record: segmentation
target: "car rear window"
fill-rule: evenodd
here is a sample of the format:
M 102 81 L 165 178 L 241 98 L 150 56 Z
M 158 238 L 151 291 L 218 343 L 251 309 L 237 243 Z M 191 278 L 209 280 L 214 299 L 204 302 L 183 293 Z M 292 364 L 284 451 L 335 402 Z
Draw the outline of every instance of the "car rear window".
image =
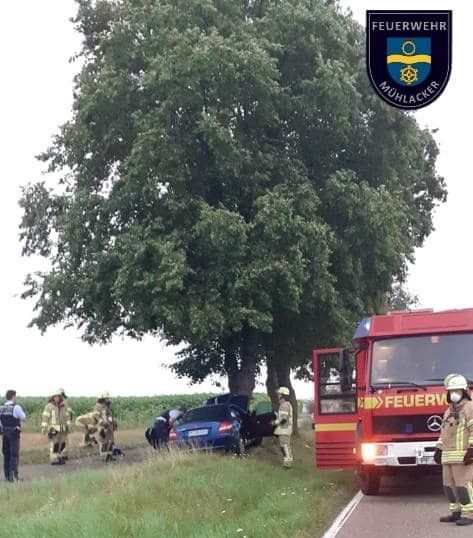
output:
M 186 423 L 196 421 L 215 421 L 224 420 L 229 418 L 229 411 L 227 406 L 223 405 L 215 405 L 211 406 L 207 406 L 199 408 L 191 409 L 185 414 L 181 423 Z

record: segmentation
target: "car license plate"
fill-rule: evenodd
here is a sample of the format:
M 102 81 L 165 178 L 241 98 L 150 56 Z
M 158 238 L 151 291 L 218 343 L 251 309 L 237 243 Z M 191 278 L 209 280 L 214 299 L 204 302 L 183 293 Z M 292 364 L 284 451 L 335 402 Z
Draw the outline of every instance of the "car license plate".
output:
M 194 437 L 206 435 L 208 434 L 208 429 L 199 429 L 197 430 L 193 430 L 189 431 L 188 436 L 190 437 Z

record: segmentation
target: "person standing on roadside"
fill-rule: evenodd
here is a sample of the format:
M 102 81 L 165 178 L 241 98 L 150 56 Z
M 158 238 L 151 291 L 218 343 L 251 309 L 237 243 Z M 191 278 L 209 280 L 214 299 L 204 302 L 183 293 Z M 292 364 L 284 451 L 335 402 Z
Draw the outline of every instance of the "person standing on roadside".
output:
M 2 428 L 3 438 L 2 449 L 4 461 L 4 472 L 6 481 L 13 482 L 20 480 L 18 472 L 20 442 L 21 422 L 25 420 L 26 416 L 21 406 L 16 403 L 16 390 L 8 390 L 6 393 L 6 402 L 0 408 L 0 423 Z
M 42 415 L 42 422 L 41 427 L 43 435 L 47 435 L 50 443 L 50 461 L 51 465 L 60 465 L 64 464 L 67 457 L 65 452 L 67 444 L 67 437 L 71 427 L 70 418 L 70 414 L 64 402 L 62 394 L 62 389 L 58 389 L 53 392 L 50 399 L 44 408 Z
M 444 381 L 449 406 L 444 415 L 441 427 L 441 432 L 434 455 L 434 462 L 442 465 L 443 485 L 445 494 L 449 502 L 450 515 L 440 517 L 440 523 L 454 523 L 458 526 L 467 526 L 473 524 L 473 498 L 472 494 L 473 472 L 473 403 L 468 388 L 468 382 L 464 376 L 457 374 L 448 374 Z
M 117 422 L 114 417 L 111 402 L 111 398 L 109 392 L 103 391 L 99 396 L 93 410 L 100 418 L 97 425 L 99 448 L 99 454 L 105 456 L 105 462 L 109 463 L 116 460 L 115 456 L 117 451 L 115 444 L 114 433 L 117 428 Z
M 68 398 L 63 387 L 58 390 L 60 390 L 64 405 L 68 416 L 68 420 L 69 424 L 68 433 L 72 433 L 72 422 L 74 417 L 74 413 L 68 402 Z M 68 460 L 69 444 L 69 440 L 67 435 L 65 442 L 65 447 L 61 454 L 61 456 L 64 460 Z
M 289 398 L 290 393 L 288 387 L 279 387 L 276 392 L 279 400 L 279 408 L 277 414 L 277 419 L 273 421 L 273 425 L 276 426 L 274 433 L 279 439 L 280 448 L 283 458 L 283 469 L 289 469 L 292 467 L 293 459 L 291 445 L 291 437 L 293 429 L 293 410 Z

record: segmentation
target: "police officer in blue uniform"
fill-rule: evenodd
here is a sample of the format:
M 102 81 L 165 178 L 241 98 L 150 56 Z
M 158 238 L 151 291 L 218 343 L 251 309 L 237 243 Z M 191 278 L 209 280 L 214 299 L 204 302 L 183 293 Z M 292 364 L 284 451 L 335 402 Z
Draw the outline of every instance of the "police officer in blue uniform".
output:
M 14 482 L 19 480 L 18 471 L 21 422 L 25 420 L 26 416 L 22 408 L 16 402 L 16 391 L 9 389 L 6 393 L 6 402 L 0 408 L 0 423 L 2 428 L 3 438 L 2 450 L 3 454 L 5 479 L 9 482 Z

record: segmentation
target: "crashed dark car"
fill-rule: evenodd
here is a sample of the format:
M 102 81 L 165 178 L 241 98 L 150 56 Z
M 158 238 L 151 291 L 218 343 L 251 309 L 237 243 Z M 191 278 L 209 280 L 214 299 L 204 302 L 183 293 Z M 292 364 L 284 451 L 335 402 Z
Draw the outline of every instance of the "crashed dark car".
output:
M 227 452 L 233 452 L 240 455 L 245 452 L 248 447 L 258 445 L 264 436 L 272 436 L 274 432 L 274 427 L 272 423 L 275 417 L 274 412 L 263 409 L 261 413 L 257 408 L 254 412 L 249 412 L 249 396 L 234 394 L 224 394 L 207 400 L 203 406 L 191 409 L 185 413 L 179 424 L 170 431 L 170 443 L 182 447 L 191 447 L 197 449 L 223 450 Z

